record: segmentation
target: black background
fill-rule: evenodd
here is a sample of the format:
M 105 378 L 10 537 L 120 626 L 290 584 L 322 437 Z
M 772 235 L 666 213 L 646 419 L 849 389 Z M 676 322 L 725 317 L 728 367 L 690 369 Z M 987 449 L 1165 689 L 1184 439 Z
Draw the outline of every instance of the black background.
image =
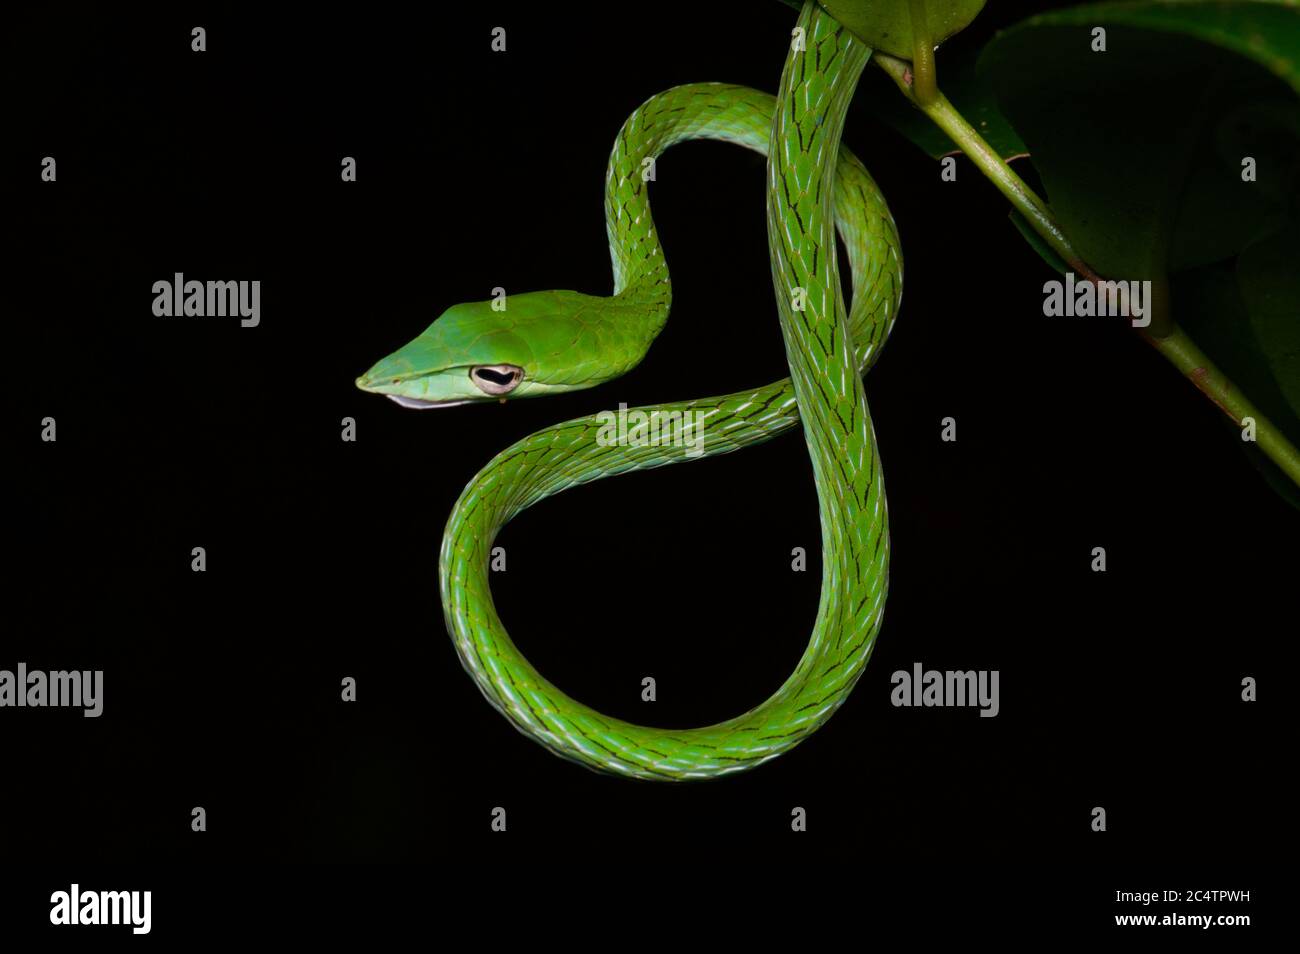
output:
M 617 383 L 560 397 L 415 414 L 354 388 L 352 379 L 457 302 L 547 287 L 607 293 L 611 282 L 602 215 L 603 166 L 621 121 L 648 96 L 677 83 L 720 79 L 775 90 L 794 13 L 778 3 L 662 1 L 617 20 L 603 7 L 490 4 L 287 16 L 178 4 L 161 13 L 29 11 L 12 27 L 6 86 L 19 131 L 5 152 L 18 212 L 4 369 L 18 409 L 5 417 L 11 508 L 2 667 L 104 669 L 105 714 L 26 709 L 1 712 L 3 836 L 10 848 L 94 861 L 339 861 L 509 856 L 523 842 L 623 859 L 826 853 L 877 865 L 944 859 L 950 864 L 1192 861 L 1241 865 L 1272 853 L 1280 756 L 1281 659 L 1298 566 L 1282 553 L 1300 522 L 1253 472 L 1220 414 L 1122 322 L 1042 317 L 1042 283 L 1053 276 L 1007 222 L 1005 202 L 964 158 L 955 183 L 868 112 L 869 96 L 896 95 L 870 67 L 844 135 L 887 194 L 902 235 L 907 275 L 900 321 L 867 383 L 888 486 L 894 564 L 883 630 L 868 670 L 839 714 L 800 747 L 758 771 L 706 784 L 666 786 L 602 777 L 555 758 L 517 733 L 479 697 L 445 634 L 435 581 L 438 540 L 459 490 L 498 449 L 547 424 L 611 407 L 728 392 L 785 375 L 767 263 L 762 157 L 718 143 L 686 143 L 660 159 L 652 202 L 674 281 L 674 314 L 643 364 Z M 675 727 L 723 720 L 763 700 L 794 668 L 816 613 L 820 557 L 815 491 L 802 438 L 792 435 L 737 455 L 597 483 L 540 503 L 503 531 L 509 570 L 493 577 L 499 613 L 526 656 L 562 690 L 614 716 Z M 151 284 L 180 270 L 188 278 L 262 280 L 262 323 L 153 317 Z M 920 661 L 929 669 L 999 669 L 1002 713 L 891 707 L 890 674 Z M 977 43 L 1027 10 L 996 2 L 957 46 Z M 489 832 L 492 807 L 508 809 L 509 835 Z M 1260 702 L 1239 700 L 1244 675 L 1261 680 Z M 794 546 L 808 547 L 810 573 L 790 572 Z M 58 158 L 58 183 L 38 181 L 44 155 Z M 791 807 L 808 809 L 808 833 L 790 833 Z M 341 157 L 356 157 L 359 182 L 340 182 Z M 489 50 L 494 25 L 508 28 L 508 53 Z M 207 548 L 208 572 L 190 572 L 191 547 Z M 43 416 L 57 418 L 58 443 L 38 439 Z M 208 52 L 190 51 L 191 26 L 206 27 Z M 640 702 L 640 679 L 655 676 L 659 701 Z M 358 679 L 358 702 L 340 702 L 342 677 Z M 1092 807 L 1106 807 L 1109 832 L 1090 831 Z M 190 831 L 191 807 L 207 809 L 208 832 Z M 1108 572 L 1090 571 L 1092 547 L 1107 548 Z M 342 417 L 356 418 L 359 440 L 340 441 Z M 957 443 L 939 440 L 944 416 L 957 419 Z

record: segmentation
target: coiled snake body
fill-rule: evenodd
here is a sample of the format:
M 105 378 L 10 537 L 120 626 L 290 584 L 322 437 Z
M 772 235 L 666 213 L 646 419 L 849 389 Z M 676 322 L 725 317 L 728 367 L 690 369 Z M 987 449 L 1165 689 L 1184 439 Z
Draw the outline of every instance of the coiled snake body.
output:
M 649 99 L 622 126 L 608 165 L 605 209 L 615 282 L 612 298 L 559 291 L 510 296 L 503 311 L 487 301 L 454 306 L 412 343 L 375 365 L 357 384 L 412 408 L 500 400 L 593 386 L 622 374 L 639 362 L 668 316 L 672 288 L 648 204 L 644 162 L 684 139 L 717 139 L 768 154 L 767 212 L 771 267 L 791 378 L 740 393 L 644 408 L 666 422 L 658 441 L 613 443 L 600 439 L 601 421 L 593 415 L 537 431 L 499 454 L 466 486 L 447 524 L 440 555 L 440 587 L 446 622 L 460 659 L 488 701 L 518 729 L 556 754 L 610 774 L 653 780 L 705 779 L 748 769 L 781 755 L 821 726 L 845 700 L 868 661 L 881 621 L 888 580 L 889 544 L 881 468 L 861 377 L 880 351 L 900 304 L 902 271 L 896 230 L 884 199 L 861 163 L 840 145 L 844 115 L 871 50 L 811 1 L 801 15 L 776 98 L 749 88 L 712 83 L 678 87 Z M 552 494 L 602 477 L 691 459 L 682 448 L 699 439 L 704 457 L 734 451 L 790 430 L 802 422 L 817 485 L 823 549 L 821 599 L 811 638 L 794 672 L 770 698 L 750 711 L 717 725 L 683 730 L 651 728 L 604 716 L 566 695 L 540 675 L 516 649 L 496 613 L 489 587 L 489 556 L 497 532 L 518 513 Z M 838 227 L 852 270 L 852 309 L 846 313 L 839 282 L 834 228 Z M 694 419 L 695 435 L 681 432 Z

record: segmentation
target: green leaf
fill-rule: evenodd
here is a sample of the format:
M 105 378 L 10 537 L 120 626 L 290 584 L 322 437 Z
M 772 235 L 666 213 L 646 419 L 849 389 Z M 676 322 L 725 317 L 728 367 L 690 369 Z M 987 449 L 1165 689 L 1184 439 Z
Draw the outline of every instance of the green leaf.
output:
M 1248 247 L 1237 261 L 1236 277 L 1245 303 L 1249 326 L 1281 393 L 1294 413 L 1300 416 L 1300 225 L 1293 223 L 1281 231 Z
M 1261 168 L 1258 183 L 1242 182 L 1239 160 L 1226 164 L 1214 144 L 1222 126 L 1247 95 L 1295 107 L 1295 98 L 1277 76 L 1300 85 L 1300 8 L 1260 2 L 1231 4 L 1185 0 L 1174 3 L 1147 2 L 1090 5 L 1033 17 L 994 38 L 982 58 L 1003 111 L 1028 145 L 1056 216 L 1085 260 L 1107 277 L 1156 280 L 1168 271 L 1229 256 L 1276 222 L 1277 203 L 1268 201 L 1263 179 L 1277 185 L 1294 175 L 1291 169 Z M 1206 244 L 1205 213 L 1230 212 L 1215 228 L 1228 231 Z M 1105 29 L 1105 52 L 1097 50 L 1096 28 Z M 1202 215 L 1182 216 L 1186 208 L 1201 210 Z
M 910 61 L 913 56 L 912 26 L 908 0 L 819 0 L 820 5 L 837 20 L 874 49 Z M 933 42 L 937 44 L 965 28 L 983 8 L 986 0 L 926 0 L 926 18 Z M 803 4 L 795 0 L 784 0 L 789 5 L 799 10 Z
M 1185 188 L 1173 218 L 1168 259 L 1170 270 L 1199 266 L 1230 258 L 1256 239 L 1278 230 L 1283 224 L 1289 195 L 1295 193 L 1297 173 L 1300 169 L 1300 119 L 1292 92 L 1270 77 L 1264 76 L 1268 88 L 1248 84 L 1249 77 L 1240 76 L 1232 91 L 1246 102 L 1223 104 L 1222 117 L 1214 123 L 1208 139 L 1193 152 Z M 1258 176 L 1254 182 L 1243 181 L 1243 159 L 1247 156 L 1255 163 Z M 1268 99 L 1280 91 L 1284 99 Z
M 1272 369 L 1270 358 L 1253 332 L 1248 301 L 1261 292 L 1246 293 L 1242 283 L 1240 263 L 1223 262 L 1181 272 L 1173 281 L 1173 304 L 1184 330 L 1292 443 L 1300 443 L 1300 416 L 1281 389 Z M 1296 507 L 1300 509 L 1300 488 L 1252 443 L 1241 440 L 1241 429 L 1226 420 L 1229 442 L 1238 446 L 1274 489 Z M 1268 264 L 1269 252 L 1264 249 L 1259 263 L 1248 266 L 1248 271 L 1258 271 L 1262 276 L 1275 274 Z
M 1300 442 L 1297 364 L 1300 360 L 1300 246 L 1295 224 L 1300 204 L 1300 6 L 1264 0 L 1147 0 L 1076 7 L 1033 17 L 994 37 L 980 59 L 1001 109 L 1028 146 L 1054 215 L 1082 258 L 1107 279 L 1151 280 L 1156 288 L 1169 287 L 1173 315 L 1201 348 L 1292 442 Z M 1295 486 L 1250 443 L 1238 441 L 1270 480 L 1295 501 Z M 1150 332 L 1162 333 L 1160 301 Z
M 1153 2 L 1112 3 L 1073 8 L 1048 16 L 1077 24 L 1113 23 L 1190 37 L 1233 52 L 1259 63 L 1300 93 L 1300 6 L 1293 0 L 1169 0 Z M 1105 19 L 1097 19 L 1097 12 L 1105 12 Z
M 938 86 L 953 105 L 1004 160 L 1027 155 L 1025 144 L 998 107 L 991 82 L 987 76 L 976 71 L 976 50 L 946 57 L 941 54 L 937 57 Z M 867 109 L 935 159 L 961 151 L 943 131 L 916 106 L 900 93 L 895 84 L 882 71 L 872 70 L 864 78 L 865 93 L 858 98 Z

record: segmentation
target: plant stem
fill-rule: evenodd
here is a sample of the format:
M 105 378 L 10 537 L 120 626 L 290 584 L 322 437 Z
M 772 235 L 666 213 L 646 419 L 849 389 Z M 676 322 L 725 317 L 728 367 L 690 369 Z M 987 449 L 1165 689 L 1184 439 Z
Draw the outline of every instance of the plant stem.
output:
M 872 58 L 896 83 L 905 95 L 942 129 L 1011 202 L 1031 226 L 1078 275 L 1095 282 L 1099 278 L 1074 250 L 1057 224 L 1047 206 L 965 119 L 942 93 L 937 91 L 935 100 L 927 106 L 920 103 L 914 92 L 911 65 L 902 60 L 877 52 Z
M 1093 282 L 1102 280 L 1072 247 L 1044 201 L 1024 182 L 939 91 L 928 104 L 921 101 L 914 87 L 910 64 L 877 51 L 872 60 L 892 78 L 906 97 L 922 110 L 967 155 L 1043 239 L 1078 276 Z M 1167 315 L 1147 329 L 1139 329 L 1139 333 L 1240 427 L 1246 417 L 1255 420 L 1257 446 L 1300 487 L 1300 452 Z
M 928 104 L 934 103 L 939 95 L 937 87 L 936 69 L 934 55 L 934 46 L 925 9 L 925 0 L 909 0 L 909 9 L 913 39 L 913 94 L 919 103 Z
M 1300 487 L 1300 452 L 1213 363 L 1187 335 L 1175 324 L 1171 333 L 1163 337 L 1143 335 L 1155 348 L 1186 376 L 1212 401 L 1240 427 L 1248 417 L 1255 422 L 1255 435 L 1257 446 L 1264 453 Z

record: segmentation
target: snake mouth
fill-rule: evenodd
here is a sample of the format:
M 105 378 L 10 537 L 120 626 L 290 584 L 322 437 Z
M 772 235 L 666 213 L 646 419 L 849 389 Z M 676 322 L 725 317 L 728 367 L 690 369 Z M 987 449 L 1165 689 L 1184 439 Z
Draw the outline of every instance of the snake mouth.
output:
M 461 399 L 437 401 L 428 401 L 395 394 L 384 395 L 402 407 L 419 410 L 423 410 L 453 406 L 470 403 L 471 399 Z

